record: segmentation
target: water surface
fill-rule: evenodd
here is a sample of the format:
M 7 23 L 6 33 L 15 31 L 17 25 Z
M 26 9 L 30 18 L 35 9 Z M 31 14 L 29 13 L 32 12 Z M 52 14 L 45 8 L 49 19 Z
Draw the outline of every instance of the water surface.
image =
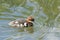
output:
M 0 40 L 59 40 L 60 38 L 60 0 L 1 0 L 0 3 Z M 29 16 L 32 15 L 35 19 L 34 26 L 33 27 L 25 28 L 25 32 L 23 29 L 10 27 L 8 24 L 10 21 L 20 18 L 25 18 Z

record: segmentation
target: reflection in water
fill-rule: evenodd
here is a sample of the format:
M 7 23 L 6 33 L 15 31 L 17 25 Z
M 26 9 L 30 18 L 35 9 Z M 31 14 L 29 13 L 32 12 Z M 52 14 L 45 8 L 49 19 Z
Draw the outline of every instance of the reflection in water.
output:
M 34 31 L 33 27 L 29 27 L 27 28 L 26 28 L 23 30 L 29 33 L 33 33 Z
M 26 27 L 22 28 L 12 27 L 10 28 L 13 28 L 17 29 L 18 32 L 24 32 L 33 33 L 34 32 L 34 28 L 32 27 Z

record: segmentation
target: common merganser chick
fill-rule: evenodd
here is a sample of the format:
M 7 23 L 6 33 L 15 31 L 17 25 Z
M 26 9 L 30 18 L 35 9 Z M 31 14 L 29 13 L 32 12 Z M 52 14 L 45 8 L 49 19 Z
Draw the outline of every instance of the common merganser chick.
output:
M 33 26 L 34 18 L 31 16 L 30 16 L 26 19 L 22 19 L 16 20 L 9 22 L 9 25 L 13 27 L 28 27 L 29 25 L 29 27 L 32 26 Z

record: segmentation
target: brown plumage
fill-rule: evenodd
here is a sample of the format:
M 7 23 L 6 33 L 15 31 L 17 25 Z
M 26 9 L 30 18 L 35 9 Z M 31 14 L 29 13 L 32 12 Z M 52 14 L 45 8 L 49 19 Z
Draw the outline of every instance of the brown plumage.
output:
M 16 20 L 10 22 L 9 25 L 15 27 L 24 27 L 33 26 L 34 18 L 31 16 L 27 17 L 26 19 L 22 19 Z

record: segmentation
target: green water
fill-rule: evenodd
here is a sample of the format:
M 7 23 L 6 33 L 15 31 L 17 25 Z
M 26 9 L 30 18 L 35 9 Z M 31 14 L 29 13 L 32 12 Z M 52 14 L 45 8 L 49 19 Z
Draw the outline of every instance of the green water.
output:
M 60 0 L 0 0 L 0 40 L 60 40 Z M 25 32 L 23 29 L 10 27 L 8 24 L 10 21 L 20 18 L 25 18 L 29 16 L 32 15 L 35 19 L 34 26 L 30 28 L 25 28 Z

